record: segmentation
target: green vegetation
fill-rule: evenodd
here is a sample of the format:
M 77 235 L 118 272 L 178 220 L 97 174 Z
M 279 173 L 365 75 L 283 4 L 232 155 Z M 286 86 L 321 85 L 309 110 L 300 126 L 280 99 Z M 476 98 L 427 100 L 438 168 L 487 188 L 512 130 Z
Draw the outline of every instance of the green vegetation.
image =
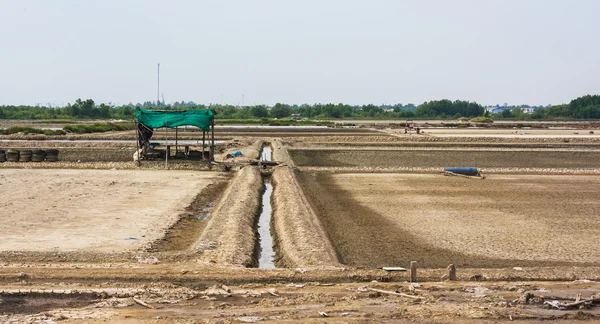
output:
M 33 134 L 52 135 L 65 135 L 66 133 L 65 131 L 61 130 L 37 129 L 39 128 L 26 127 L 14 126 L 16 127 L 11 127 L 7 129 L 3 129 L 1 133 L 4 135 L 10 135 L 14 134 L 21 133 L 25 135 Z
M 136 126 L 133 122 L 124 122 L 120 123 L 97 123 L 89 125 L 84 124 L 72 125 L 65 126 L 63 129 L 68 132 L 81 134 L 82 133 L 93 133 L 113 131 L 119 131 L 134 130 Z
M 508 118 L 513 119 L 600 119 L 600 95 L 588 95 L 572 100 L 569 104 L 565 104 L 538 108 L 531 114 L 524 113 L 520 108 L 529 108 L 525 105 L 509 107 L 498 114 L 484 113 L 485 109 L 479 103 L 459 100 L 453 101 L 445 99 L 426 102 L 417 106 L 413 104 L 375 105 L 319 104 L 288 105 L 279 102 L 272 107 L 261 105 L 242 107 L 227 105 L 212 105 L 208 106 L 191 102 L 176 102 L 171 105 L 160 104 L 155 105 L 151 102 L 118 106 L 111 106 L 104 104 L 96 105 L 92 99 L 83 100 L 78 99 L 73 103 L 61 108 L 22 106 L 0 106 L 0 119 L 36 119 L 46 123 L 70 123 L 74 120 L 91 119 L 117 119 L 134 120 L 136 108 L 170 110 L 209 109 L 215 110 L 217 120 L 234 123 L 238 120 L 244 120 L 239 123 L 272 123 L 286 125 L 298 125 L 300 119 L 401 119 L 419 118 L 424 119 L 456 119 L 461 117 L 470 118 L 482 116 L 498 119 Z M 73 128 L 83 131 L 86 128 Z
M 528 119 L 600 119 L 600 95 L 588 95 L 572 100 L 569 104 L 565 104 L 550 106 L 546 108 L 538 108 L 531 114 L 524 113 L 520 108 L 508 109 L 504 109 L 500 114 L 492 114 L 493 117 L 497 119 L 517 119 L 521 120 Z
M 75 123 L 75 121 L 71 119 L 43 119 L 39 120 L 36 120 L 37 123 L 52 124 L 68 124 Z
M 486 124 L 493 123 L 493 120 L 491 118 L 480 116 L 481 117 L 476 117 L 471 119 L 470 122 L 475 123 L 484 123 Z

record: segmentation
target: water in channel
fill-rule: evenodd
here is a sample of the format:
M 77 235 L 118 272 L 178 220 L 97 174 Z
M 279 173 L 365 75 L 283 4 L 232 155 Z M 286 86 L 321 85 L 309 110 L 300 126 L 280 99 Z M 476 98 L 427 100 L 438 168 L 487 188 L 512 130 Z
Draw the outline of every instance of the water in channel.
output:
M 259 253 L 258 268 L 275 268 L 274 260 L 275 258 L 275 253 L 273 247 L 273 239 L 271 233 L 271 221 L 272 213 L 271 202 L 273 190 L 273 185 L 266 177 L 264 183 L 265 187 L 265 191 L 262 198 L 262 207 L 258 222 L 258 229 L 257 227 L 259 242 Z M 270 146 L 264 145 L 262 150 L 260 160 L 263 161 L 271 161 L 271 157 L 272 151 Z
M 273 239 L 271 233 L 271 214 L 272 216 L 271 200 L 273 189 L 271 182 L 267 180 L 265 183 L 265 191 L 262 198 L 262 210 L 258 222 L 258 229 L 257 227 L 259 242 L 258 242 L 260 250 L 258 262 L 258 268 L 275 268 L 275 262 L 274 264 L 275 254 L 273 247 Z

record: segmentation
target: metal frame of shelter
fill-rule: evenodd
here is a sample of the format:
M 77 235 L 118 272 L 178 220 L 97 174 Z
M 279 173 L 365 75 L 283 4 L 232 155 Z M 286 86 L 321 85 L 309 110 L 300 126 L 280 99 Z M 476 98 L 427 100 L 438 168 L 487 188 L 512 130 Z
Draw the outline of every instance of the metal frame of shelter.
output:
M 138 108 L 136 111 L 136 128 L 137 140 L 136 140 L 138 156 L 137 161 L 139 167 L 141 164 L 142 153 L 146 155 L 146 150 L 155 129 L 164 128 L 175 128 L 175 148 L 177 153 L 178 141 L 178 126 L 195 126 L 202 129 L 202 159 L 204 160 L 207 132 L 210 136 L 209 143 L 209 163 L 214 162 L 214 117 L 215 113 L 214 110 L 197 110 L 177 111 L 155 110 L 143 110 Z M 169 151 L 167 142 L 166 141 L 165 164 L 168 158 Z

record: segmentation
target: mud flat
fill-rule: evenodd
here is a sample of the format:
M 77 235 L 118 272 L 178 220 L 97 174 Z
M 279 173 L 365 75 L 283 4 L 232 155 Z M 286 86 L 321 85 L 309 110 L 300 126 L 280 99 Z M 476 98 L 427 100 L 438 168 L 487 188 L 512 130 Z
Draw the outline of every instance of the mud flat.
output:
M 542 151 L 506 150 L 492 151 L 470 150 L 438 150 L 434 149 L 428 150 L 364 150 L 360 151 L 350 150 L 298 150 L 290 149 L 289 153 L 297 166 L 341 167 L 346 166 L 377 167 L 418 167 L 422 168 L 435 167 L 439 168 L 448 167 L 468 167 L 491 168 L 505 167 L 524 168 L 600 168 L 600 150 L 556 151 L 546 150 Z
M 116 252 L 140 249 L 162 236 L 167 228 L 173 224 L 201 190 L 219 178 L 218 173 L 179 171 L 89 170 L 51 170 L 5 169 L 0 174 L 0 209 L 2 216 L 0 220 L 0 251 L 25 251 L 58 252 L 75 251 Z
M 494 175 L 483 181 L 437 175 L 391 174 L 330 174 L 302 172 L 300 177 L 303 189 L 325 227 L 343 263 L 348 265 L 371 267 L 407 265 L 410 260 L 417 260 L 422 267 L 444 267 L 451 263 L 464 267 L 552 266 L 569 264 L 600 265 L 600 255 L 597 251 L 596 238 L 600 236 L 600 176 L 570 176 Z

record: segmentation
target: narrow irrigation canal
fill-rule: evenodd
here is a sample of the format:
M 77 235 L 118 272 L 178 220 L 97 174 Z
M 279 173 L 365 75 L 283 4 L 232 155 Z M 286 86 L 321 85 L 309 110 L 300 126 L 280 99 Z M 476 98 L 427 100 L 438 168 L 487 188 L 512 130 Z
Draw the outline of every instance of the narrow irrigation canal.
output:
M 258 235 L 258 268 L 275 268 L 275 255 L 273 237 L 271 232 L 272 216 L 272 209 L 271 202 L 273 190 L 273 186 L 268 177 L 263 176 L 265 189 L 262 199 L 262 205 L 261 212 L 259 216 L 257 229 Z M 262 149 L 260 160 L 263 161 L 271 161 L 271 157 L 272 151 L 270 146 L 266 145 Z

